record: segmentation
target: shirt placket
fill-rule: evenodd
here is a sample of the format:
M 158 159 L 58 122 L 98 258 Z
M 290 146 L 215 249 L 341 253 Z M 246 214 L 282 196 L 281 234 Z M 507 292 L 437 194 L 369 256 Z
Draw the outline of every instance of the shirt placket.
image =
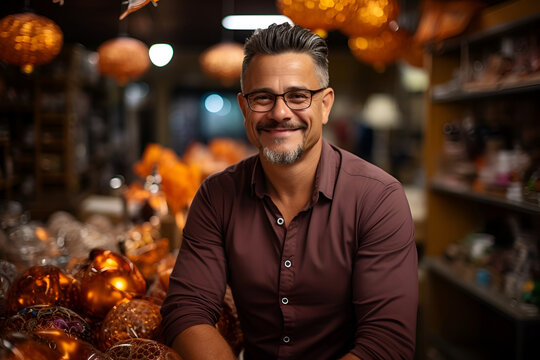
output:
M 297 239 L 298 227 L 296 219 L 290 222 L 288 227 L 284 232 L 283 248 L 280 261 L 280 270 L 278 288 L 278 300 L 282 315 L 283 325 L 283 329 L 280 340 L 278 356 L 281 360 L 287 358 L 291 355 L 292 345 L 295 340 L 293 334 L 295 323 L 294 299 L 292 291 L 294 287 L 295 263 L 294 255 L 297 244 Z M 284 221 L 280 221 L 278 217 L 278 223 L 282 222 L 284 228 Z

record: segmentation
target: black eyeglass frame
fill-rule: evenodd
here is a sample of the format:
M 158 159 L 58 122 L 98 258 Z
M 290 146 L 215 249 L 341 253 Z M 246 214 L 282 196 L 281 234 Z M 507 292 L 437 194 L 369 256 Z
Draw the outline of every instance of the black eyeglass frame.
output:
M 241 94 L 246 100 L 249 108 L 254 112 L 262 113 L 272 111 L 275 106 L 277 102 L 277 97 L 282 97 L 284 102 L 289 109 L 293 110 L 304 110 L 310 107 L 313 99 L 313 95 L 322 91 L 329 87 L 324 87 L 316 90 L 304 89 L 293 89 L 288 91 L 281 94 L 276 94 L 266 91 L 257 90 L 246 94 Z M 267 110 L 254 110 L 252 107 L 248 98 L 251 94 L 252 95 L 257 93 L 266 93 L 274 96 L 274 100 L 273 104 L 271 108 Z M 306 107 L 294 109 L 290 107 L 285 97 L 285 95 L 291 92 L 295 92 L 296 91 L 308 91 L 310 94 L 310 99 L 309 103 Z

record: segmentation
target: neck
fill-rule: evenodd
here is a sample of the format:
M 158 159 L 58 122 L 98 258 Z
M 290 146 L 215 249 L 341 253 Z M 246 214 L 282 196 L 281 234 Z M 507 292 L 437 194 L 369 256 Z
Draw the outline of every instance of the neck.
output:
M 284 216 L 287 224 L 307 203 L 311 197 L 315 180 L 315 174 L 320 159 L 322 148 L 322 139 L 310 149 L 304 153 L 298 161 L 289 165 L 281 165 L 272 163 L 265 159 L 264 156 L 260 155 L 262 165 L 265 175 L 267 188 L 273 201 L 278 207 Z

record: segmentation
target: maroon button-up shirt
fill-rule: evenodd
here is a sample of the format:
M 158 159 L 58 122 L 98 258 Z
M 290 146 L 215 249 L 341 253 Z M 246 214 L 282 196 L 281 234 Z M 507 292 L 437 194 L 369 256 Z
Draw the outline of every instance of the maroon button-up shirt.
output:
M 362 359 L 412 359 L 414 352 L 418 286 L 417 279 L 417 258 L 411 214 L 403 189 L 396 179 L 363 160 L 324 141 L 311 200 L 286 228 L 278 208 L 273 204 L 266 189 L 263 171 L 257 155 L 205 180 L 193 201 L 183 235 L 183 243 L 174 269 L 171 275 L 169 291 L 162 308 L 164 333 L 168 344 L 184 329 L 197 324 L 214 324 L 218 320 L 227 282 L 231 287 L 245 339 L 245 358 L 250 360 L 279 359 L 336 359 L 350 351 Z

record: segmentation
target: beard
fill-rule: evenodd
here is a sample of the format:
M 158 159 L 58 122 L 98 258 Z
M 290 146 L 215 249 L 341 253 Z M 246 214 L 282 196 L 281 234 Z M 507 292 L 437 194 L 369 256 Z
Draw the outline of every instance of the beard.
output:
M 283 151 L 281 152 L 269 149 L 268 147 L 263 147 L 262 152 L 264 157 L 270 162 L 274 164 L 283 165 L 289 165 L 294 163 L 300 158 L 304 151 L 303 145 L 298 145 L 295 149 L 288 151 Z
M 304 144 L 299 144 L 295 149 L 287 151 L 279 151 L 273 150 L 267 147 L 262 147 L 262 153 L 266 160 L 274 164 L 283 165 L 289 165 L 295 163 L 302 155 L 304 151 Z M 258 124 L 257 129 L 258 131 L 262 131 L 264 129 L 270 129 L 280 127 L 280 128 L 301 129 L 305 129 L 308 127 L 304 124 L 297 124 L 290 122 L 280 124 L 271 120 L 270 122 Z M 281 140 L 277 139 L 273 142 L 278 145 L 283 141 Z

